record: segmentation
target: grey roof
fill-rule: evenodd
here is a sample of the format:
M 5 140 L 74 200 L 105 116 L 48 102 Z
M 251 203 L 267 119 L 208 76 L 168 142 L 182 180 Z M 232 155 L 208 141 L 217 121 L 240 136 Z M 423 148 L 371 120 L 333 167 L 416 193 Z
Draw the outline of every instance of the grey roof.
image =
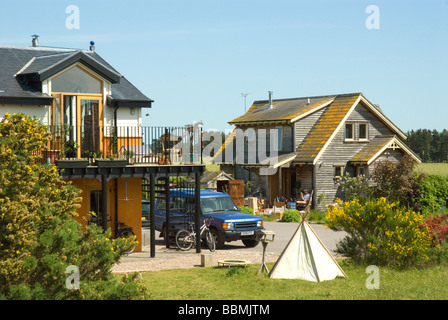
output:
M 51 76 L 73 64 L 79 62 L 96 72 L 112 83 L 112 94 L 108 97 L 108 101 L 115 106 L 131 106 L 150 107 L 152 100 L 145 95 L 133 85 L 95 52 L 87 50 L 55 48 L 37 47 L 22 47 L 0 46 L 0 103 L 29 104 L 42 104 L 47 105 L 51 103 L 52 97 L 41 92 L 41 81 Z

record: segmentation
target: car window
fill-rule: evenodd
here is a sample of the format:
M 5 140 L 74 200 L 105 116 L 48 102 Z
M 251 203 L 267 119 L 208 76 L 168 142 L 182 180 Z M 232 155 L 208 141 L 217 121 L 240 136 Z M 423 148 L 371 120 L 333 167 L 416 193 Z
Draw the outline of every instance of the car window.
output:
M 227 211 L 238 211 L 238 209 L 231 198 L 226 196 L 227 197 L 213 197 L 201 198 L 201 205 L 202 213 L 205 214 L 214 212 Z

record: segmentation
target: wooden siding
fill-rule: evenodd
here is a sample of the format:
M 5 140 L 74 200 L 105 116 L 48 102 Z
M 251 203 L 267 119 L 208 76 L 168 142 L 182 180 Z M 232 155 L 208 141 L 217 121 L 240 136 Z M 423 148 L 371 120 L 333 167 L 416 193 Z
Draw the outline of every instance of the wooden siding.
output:
M 316 204 L 318 209 L 325 210 L 325 205 L 333 202 L 335 198 L 337 190 L 334 185 L 335 165 L 344 165 L 344 175 L 348 173 L 353 177 L 356 173 L 356 168 L 350 162 L 354 155 L 356 155 L 363 147 L 369 143 L 368 141 L 357 141 L 349 142 L 345 141 L 345 126 L 342 126 L 324 152 L 316 164 L 315 181 L 315 192 L 317 197 L 322 194 L 324 195 L 322 203 Z M 378 135 L 390 135 L 395 134 L 387 127 L 360 102 L 355 108 L 348 118 L 346 122 L 358 123 L 360 122 L 369 124 L 369 135 L 370 139 Z M 359 133 L 355 132 L 355 139 Z

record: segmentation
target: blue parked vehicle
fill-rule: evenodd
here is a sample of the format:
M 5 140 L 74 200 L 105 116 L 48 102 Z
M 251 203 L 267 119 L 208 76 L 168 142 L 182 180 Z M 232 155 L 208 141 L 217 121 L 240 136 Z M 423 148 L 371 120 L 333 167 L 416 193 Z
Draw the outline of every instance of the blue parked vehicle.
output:
M 201 225 L 205 218 L 212 218 L 211 222 L 210 229 L 215 238 L 217 248 L 222 248 L 226 242 L 242 240 L 245 246 L 250 247 L 254 247 L 258 245 L 261 237 L 261 232 L 264 228 L 263 219 L 257 216 L 249 214 L 241 213 L 239 209 L 228 194 L 223 193 L 210 190 L 200 190 Z M 170 229 L 174 233 L 180 229 L 185 229 L 187 224 L 194 221 L 195 199 L 193 189 L 170 189 Z M 159 198 L 156 203 L 155 220 L 155 229 L 161 232 L 161 236 L 164 237 L 166 218 L 165 204 L 165 199 Z

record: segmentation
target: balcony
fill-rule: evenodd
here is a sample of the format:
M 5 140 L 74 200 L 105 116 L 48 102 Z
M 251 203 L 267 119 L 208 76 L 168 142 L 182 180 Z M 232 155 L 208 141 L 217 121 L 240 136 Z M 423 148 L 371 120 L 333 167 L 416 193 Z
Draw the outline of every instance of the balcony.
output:
M 52 139 L 49 143 L 47 149 L 42 152 L 41 162 L 56 164 L 60 167 L 64 164 L 73 164 L 81 159 L 85 165 L 94 166 L 99 166 L 102 160 L 120 160 L 125 161 L 125 165 L 136 165 L 140 164 L 151 165 L 164 165 L 201 164 L 202 129 L 189 126 L 183 127 L 125 126 L 74 126 L 62 125 L 49 127 Z

